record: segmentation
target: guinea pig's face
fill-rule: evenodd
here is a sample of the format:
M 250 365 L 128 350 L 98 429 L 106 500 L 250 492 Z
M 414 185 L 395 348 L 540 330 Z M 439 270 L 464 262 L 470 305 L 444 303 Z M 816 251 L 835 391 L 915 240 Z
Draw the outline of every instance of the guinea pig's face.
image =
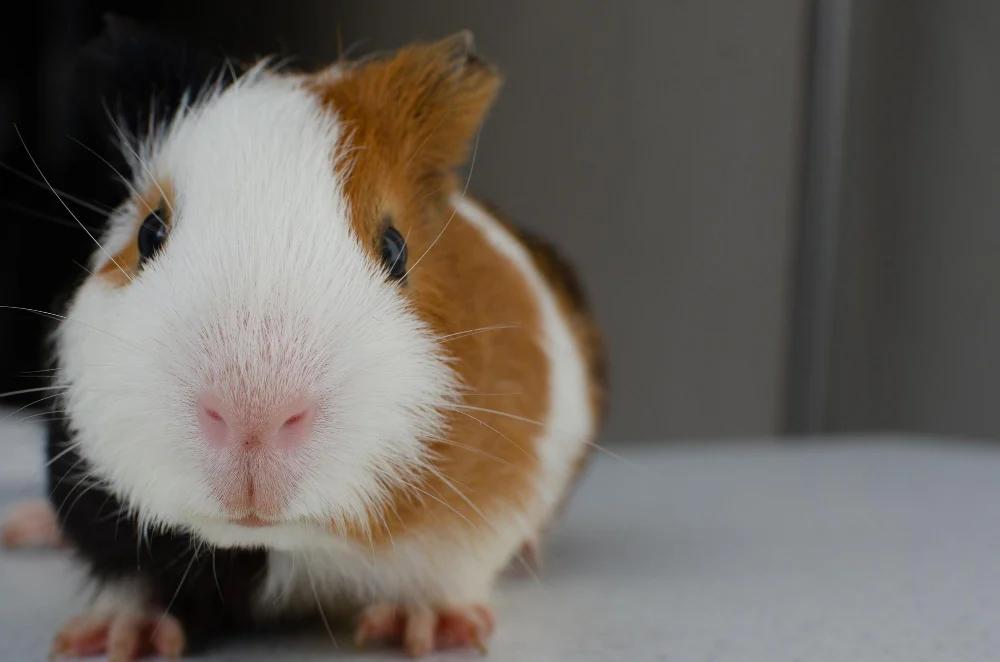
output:
M 426 440 L 442 433 L 443 412 L 455 396 L 456 380 L 430 322 L 422 319 L 407 287 L 407 271 L 416 259 L 388 205 L 356 206 L 345 192 L 350 176 L 372 177 L 371 189 L 380 190 L 380 177 L 352 169 L 353 134 L 359 127 L 346 121 L 321 91 L 341 75 L 335 69 L 310 77 L 273 74 L 262 69 L 207 97 L 166 125 L 140 148 L 128 148 L 134 160 L 132 194 L 114 214 L 92 262 L 93 275 L 77 291 L 57 338 L 60 374 L 67 387 L 65 402 L 75 440 L 90 469 L 149 524 L 179 526 L 222 545 L 294 545 L 364 523 L 386 494 L 426 465 Z

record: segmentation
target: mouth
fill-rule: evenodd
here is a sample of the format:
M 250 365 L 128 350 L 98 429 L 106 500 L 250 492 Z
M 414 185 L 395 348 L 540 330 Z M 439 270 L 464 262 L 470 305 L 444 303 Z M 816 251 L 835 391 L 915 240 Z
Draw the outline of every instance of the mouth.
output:
M 256 516 L 251 515 L 243 517 L 230 519 L 229 522 L 236 525 L 251 528 L 259 528 L 279 525 L 282 522 L 265 520 Z

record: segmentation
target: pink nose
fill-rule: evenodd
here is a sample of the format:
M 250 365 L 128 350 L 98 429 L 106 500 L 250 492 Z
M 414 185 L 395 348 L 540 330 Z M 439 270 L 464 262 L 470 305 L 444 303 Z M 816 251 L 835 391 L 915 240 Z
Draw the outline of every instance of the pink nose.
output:
M 249 449 L 257 447 L 268 447 L 292 449 L 303 445 L 311 434 L 315 417 L 315 406 L 307 400 L 299 399 L 271 409 L 240 413 L 213 394 L 204 394 L 196 400 L 197 416 L 202 435 L 208 444 L 217 447 L 243 447 Z

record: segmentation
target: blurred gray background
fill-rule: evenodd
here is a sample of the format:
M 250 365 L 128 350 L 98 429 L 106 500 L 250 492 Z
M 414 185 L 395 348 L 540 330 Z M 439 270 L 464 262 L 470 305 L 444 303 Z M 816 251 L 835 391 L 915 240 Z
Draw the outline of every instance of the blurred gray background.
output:
M 130 14 L 239 55 L 295 52 L 305 66 L 335 59 L 342 44 L 358 56 L 471 28 L 481 53 L 504 71 L 507 83 L 481 137 L 469 190 L 503 207 L 516 221 L 552 238 L 578 266 L 609 341 L 613 395 L 606 441 L 888 430 L 1000 438 L 1000 408 L 992 402 L 1000 387 L 1000 189 L 993 185 L 1000 173 L 999 3 L 973 0 L 839 0 L 489 1 L 483 0 L 234 2 L 100 3 L 104 8 Z M 63 54 L 92 35 L 66 36 L 85 6 L 71 0 L 49 0 L 43 23 Z M 3 262 L 12 273 L 29 281 L 15 255 Z M 55 135 L 42 121 L 37 135 Z

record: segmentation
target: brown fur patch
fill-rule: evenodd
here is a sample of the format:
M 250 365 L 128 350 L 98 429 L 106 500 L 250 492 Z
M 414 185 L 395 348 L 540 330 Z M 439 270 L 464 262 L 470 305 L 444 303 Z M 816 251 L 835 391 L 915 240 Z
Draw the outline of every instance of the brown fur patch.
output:
M 117 287 L 125 286 L 138 275 L 140 259 L 138 243 L 138 231 L 146 217 L 155 211 L 164 223 L 169 226 L 171 219 L 170 211 L 175 199 L 172 183 L 168 180 L 161 180 L 144 191 L 134 201 L 135 215 L 133 240 L 128 243 L 117 253 L 103 263 L 96 274 Z
M 363 525 L 335 522 L 335 528 L 365 544 L 383 545 L 402 532 L 431 528 L 439 531 L 449 523 L 488 527 L 491 515 L 523 504 L 534 496 L 538 461 L 535 444 L 548 408 L 548 362 L 541 345 L 538 305 L 518 269 L 495 251 L 479 230 L 457 215 L 447 199 L 459 186 L 452 170 L 463 162 L 470 144 L 497 91 L 499 80 L 493 69 L 468 54 L 468 37 L 458 36 L 433 44 L 408 47 L 391 58 L 342 67 L 337 77 L 323 71 L 312 80 L 316 93 L 346 126 L 341 151 L 348 156 L 336 165 L 346 176 L 345 194 L 351 207 L 351 223 L 362 244 L 377 255 L 386 218 L 407 238 L 410 270 L 402 290 L 425 321 L 443 338 L 442 346 L 455 360 L 454 366 L 464 384 L 463 409 L 449 413 L 446 439 L 429 440 L 435 459 L 433 472 L 417 484 L 395 489 L 390 508 Z M 570 316 L 579 310 L 566 288 L 556 285 L 557 295 Z M 600 346 L 584 325 L 578 326 L 580 341 Z M 542 272 L 551 279 L 554 271 L 536 256 Z M 595 404 L 603 397 L 595 390 Z
M 413 221 L 423 221 L 424 210 L 437 214 L 451 185 L 451 170 L 464 162 L 470 142 L 497 93 L 501 80 L 493 69 L 470 54 L 470 37 L 463 33 L 430 45 L 416 45 L 401 50 L 393 57 L 356 64 L 342 63 L 335 66 L 342 72 L 335 76 L 324 71 L 314 75 L 312 85 L 325 104 L 336 112 L 346 132 L 337 166 L 346 181 L 345 194 L 351 205 L 353 228 L 364 246 L 377 256 L 383 220 L 390 217 L 403 233 L 404 216 Z

